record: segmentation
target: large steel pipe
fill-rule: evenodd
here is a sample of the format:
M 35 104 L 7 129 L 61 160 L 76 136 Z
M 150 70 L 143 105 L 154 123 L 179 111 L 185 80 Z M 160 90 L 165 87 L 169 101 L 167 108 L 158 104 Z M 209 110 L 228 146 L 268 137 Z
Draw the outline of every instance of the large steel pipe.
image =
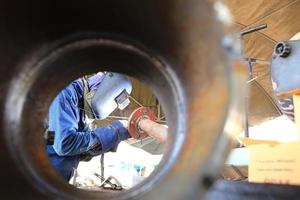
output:
M 70 1 L 2 0 L 0 8 L 0 130 L 0 166 L 1 172 L 0 192 L 2 199 L 84 199 L 88 200 L 103 199 L 200 199 L 212 183 L 223 163 L 228 145 L 228 139 L 222 135 L 232 95 L 230 70 L 223 47 L 224 41 L 221 19 L 229 25 L 225 7 L 219 1 L 193 0 L 148 0 Z M 60 90 L 74 79 L 98 71 L 115 71 L 131 75 L 143 81 L 151 87 L 164 108 L 170 133 L 168 137 L 167 150 L 159 167 L 144 183 L 130 190 L 119 193 L 103 193 L 80 190 L 71 186 L 62 179 L 53 168 L 46 154 L 43 138 L 43 120 L 47 114 L 49 104 Z M 222 15 L 218 18 L 213 8 L 219 9 Z

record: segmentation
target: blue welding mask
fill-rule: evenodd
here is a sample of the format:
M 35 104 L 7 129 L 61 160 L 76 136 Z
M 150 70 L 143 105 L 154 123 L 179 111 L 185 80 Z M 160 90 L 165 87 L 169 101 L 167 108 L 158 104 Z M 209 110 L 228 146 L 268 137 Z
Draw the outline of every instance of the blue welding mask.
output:
M 132 90 L 132 85 L 127 76 L 118 73 L 106 72 L 102 81 L 96 90 L 91 98 L 90 105 L 95 118 L 98 119 L 104 119 L 110 115 L 117 107 L 121 110 L 127 107 L 130 102 L 129 100 L 129 96 Z

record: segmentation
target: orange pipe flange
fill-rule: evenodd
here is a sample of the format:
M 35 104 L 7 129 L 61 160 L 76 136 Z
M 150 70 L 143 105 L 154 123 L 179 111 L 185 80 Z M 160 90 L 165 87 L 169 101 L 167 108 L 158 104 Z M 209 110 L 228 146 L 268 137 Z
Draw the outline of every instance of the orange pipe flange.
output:
M 149 136 L 150 136 L 163 143 L 166 141 L 167 133 L 167 128 L 162 125 L 155 122 L 155 113 L 150 108 L 144 107 L 140 107 L 133 111 L 128 121 L 128 129 L 129 133 L 133 138 L 138 139 L 143 139 Z

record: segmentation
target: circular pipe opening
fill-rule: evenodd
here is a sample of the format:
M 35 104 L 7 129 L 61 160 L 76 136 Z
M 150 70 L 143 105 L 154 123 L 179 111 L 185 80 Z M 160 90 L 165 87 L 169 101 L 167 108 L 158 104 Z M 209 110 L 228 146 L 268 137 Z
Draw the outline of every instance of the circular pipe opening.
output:
M 211 4 L 206 1 L 176 2 L 166 2 L 163 7 L 160 1 L 154 2 L 153 6 L 146 5 L 147 16 L 142 11 L 140 15 L 136 15 L 130 8 L 139 9 L 137 2 L 130 4 L 120 4 L 115 2 L 102 7 L 106 17 L 102 18 L 100 10 L 94 9 L 97 17 L 86 20 L 70 20 L 74 29 L 65 29 L 64 24 L 60 23 L 61 18 L 56 16 L 58 20 L 49 30 L 47 25 L 30 23 L 35 29 L 41 40 L 31 37 L 19 50 L 24 59 L 21 65 L 15 66 L 14 62 L 10 63 L 16 73 L 10 83 L 6 85 L 8 91 L 5 95 L 3 120 L 5 143 L 9 149 L 9 154 L 5 157 L 15 159 L 15 163 L 27 178 L 28 182 L 23 181 L 23 177 L 17 177 L 16 181 L 21 180 L 31 190 L 25 194 L 36 198 L 87 199 L 99 199 L 103 198 L 120 199 L 130 199 L 134 198 L 149 199 L 198 199 L 206 192 L 210 182 L 216 177 L 223 163 L 228 148 L 228 138 L 222 132 L 226 121 L 225 132 L 232 128 L 225 118 L 233 112 L 228 112 L 229 100 L 233 100 L 232 84 L 230 74 L 231 70 L 226 59 L 221 42 L 222 37 L 221 22 L 229 29 L 231 19 L 226 14 L 226 10 L 219 1 L 212 3 L 218 11 L 219 23 L 211 8 Z M 67 83 L 85 74 L 89 74 L 96 71 L 114 71 L 130 75 L 142 80 L 152 88 L 164 107 L 170 130 L 168 148 L 160 167 L 146 183 L 121 195 L 115 195 L 82 191 L 68 185 L 57 174 L 51 166 L 47 158 L 42 140 L 42 120 L 45 116 L 49 105 L 53 98 Z M 91 34 L 72 37 L 52 45 L 52 38 L 61 38 L 74 33 L 83 32 L 87 30 L 94 30 L 98 32 L 111 34 L 117 33 L 127 38 L 134 38 L 158 52 L 153 53 L 135 42 L 113 37 L 91 36 Z M 27 50 L 37 47 L 41 41 L 45 42 L 46 48 L 33 55 L 29 55 Z M 103 27 L 99 19 L 104 19 L 105 25 L 112 16 L 114 20 L 111 27 Z M 42 23 L 53 16 L 47 13 L 46 17 L 35 17 Z M 10 46 L 21 44 L 8 37 Z M 9 174 L 19 174 L 15 167 Z M 41 26 L 47 28 L 45 32 L 39 30 Z M 161 20 L 165 22 L 159 25 L 155 20 Z M 29 182 L 36 186 L 39 192 L 35 190 Z M 129 16 L 125 18 L 121 21 L 119 16 Z M 82 4 L 75 8 L 81 10 Z M 110 14 L 122 12 L 122 15 Z M 143 1 L 140 6 L 145 6 Z M 88 6 L 93 9 L 93 4 Z M 210 177 L 208 182 L 205 177 Z
M 42 56 L 33 56 L 30 62 L 26 64 L 12 82 L 6 106 L 6 111 L 14 108 L 15 112 L 6 112 L 6 118 L 11 126 L 6 127 L 11 134 L 6 135 L 8 144 L 14 154 L 15 159 L 20 163 L 20 168 L 31 182 L 42 192 L 54 197 L 60 196 L 61 198 L 74 199 L 89 199 L 108 198 L 129 199 L 143 194 L 151 188 L 165 176 L 175 161 L 184 140 L 185 125 L 185 101 L 181 84 L 171 67 L 152 53 L 139 45 L 134 45 L 134 43 L 113 38 L 76 38 L 68 39 L 55 45 L 55 48 L 40 51 L 46 53 Z M 159 166 L 144 183 L 128 191 L 116 194 L 83 191 L 70 186 L 57 175 L 50 163 L 46 154 L 42 136 L 43 130 L 43 120 L 47 113 L 49 105 L 57 93 L 68 83 L 76 78 L 97 71 L 109 71 L 123 73 L 134 77 L 146 83 L 152 89 L 164 108 L 170 133 L 168 137 L 168 147 Z
M 103 90 L 107 90 L 109 78 L 104 82 L 103 78 L 111 77 L 110 84 L 117 84 L 111 72 L 98 72 L 77 78 L 67 85 L 55 98 L 52 102 L 47 116 L 45 118 L 44 128 L 45 132 L 44 134 L 48 156 L 52 165 L 63 178 L 64 176 L 65 181 L 77 188 L 89 191 L 108 192 L 118 192 L 125 191 L 143 183 L 152 173 L 158 165 L 165 151 L 165 145 L 167 133 L 166 120 L 163 109 L 160 102 L 150 89 L 144 84 L 133 77 L 127 76 L 128 80 L 131 84 L 131 88 L 127 88 L 129 104 L 122 108 L 115 108 L 111 113 L 107 113 L 106 119 L 102 117 L 94 118 L 91 114 L 91 110 L 82 103 L 82 97 L 90 97 L 99 87 Z M 111 151 L 107 151 L 104 155 L 92 155 L 87 152 L 70 158 L 73 162 L 72 167 L 68 164 L 68 155 L 60 155 L 60 150 L 69 147 L 74 151 L 78 151 L 80 144 L 71 138 L 63 145 L 60 144 L 61 138 L 64 134 L 71 135 L 75 132 L 60 132 L 58 127 L 73 128 L 80 133 L 91 134 L 90 131 L 103 131 L 105 127 L 109 126 L 117 120 L 121 120 L 124 125 L 127 121 L 128 128 L 128 132 L 132 137 L 122 141 L 118 145 L 118 147 Z M 107 103 L 102 101 L 104 98 L 108 99 L 109 92 L 116 93 L 120 88 L 115 87 L 100 96 L 100 102 Z M 84 87 L 83 78 L 90 87 L 91 93 L 86 94 Z M 67 181 L 67 173 L 62 171 L 65 163 L 67 171 L 72 174 Z M 143 122 L 147 128 L 140 132 L 141 128 L 137 125 Z M 124 86 L 124 78 L 117 77 L 118 80 L 123 82 L 120 87 Z M 74 117 L 71 111 L 78 113 Z M 80 122 L 76 121 L 78 115 Z M 115 102 L 111 98 L 110 103 Z M 61 116 L 62 117 L 58 122 L 57 119 Z M 148 129 L 149 133 L 143 132 Z M 125 74 L 114 74 L 120 76 Z M 101 105 L 103 109 L 107 107 Z M 111 91 L 115 88 L 115 92 Z M 71 117 L 71 121 L 67 120 Z M 49 123 L 54 120 L 55 122 Z

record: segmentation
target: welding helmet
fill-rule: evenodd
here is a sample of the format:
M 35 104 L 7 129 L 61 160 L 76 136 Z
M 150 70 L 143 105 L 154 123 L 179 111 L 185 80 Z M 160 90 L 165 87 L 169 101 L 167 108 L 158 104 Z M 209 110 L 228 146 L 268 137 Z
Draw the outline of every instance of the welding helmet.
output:
M 132 85 L 127 76 L 122 74 L 109 72 L 105 72 L 104 77 L 100 84 L 96 90 L 91 98 L 90 105 L 95 118 L 98 119 L 104 119 L 110 115 L 117 107 L 122 110 L 130 103 L 129 96 L 132 90 Z

